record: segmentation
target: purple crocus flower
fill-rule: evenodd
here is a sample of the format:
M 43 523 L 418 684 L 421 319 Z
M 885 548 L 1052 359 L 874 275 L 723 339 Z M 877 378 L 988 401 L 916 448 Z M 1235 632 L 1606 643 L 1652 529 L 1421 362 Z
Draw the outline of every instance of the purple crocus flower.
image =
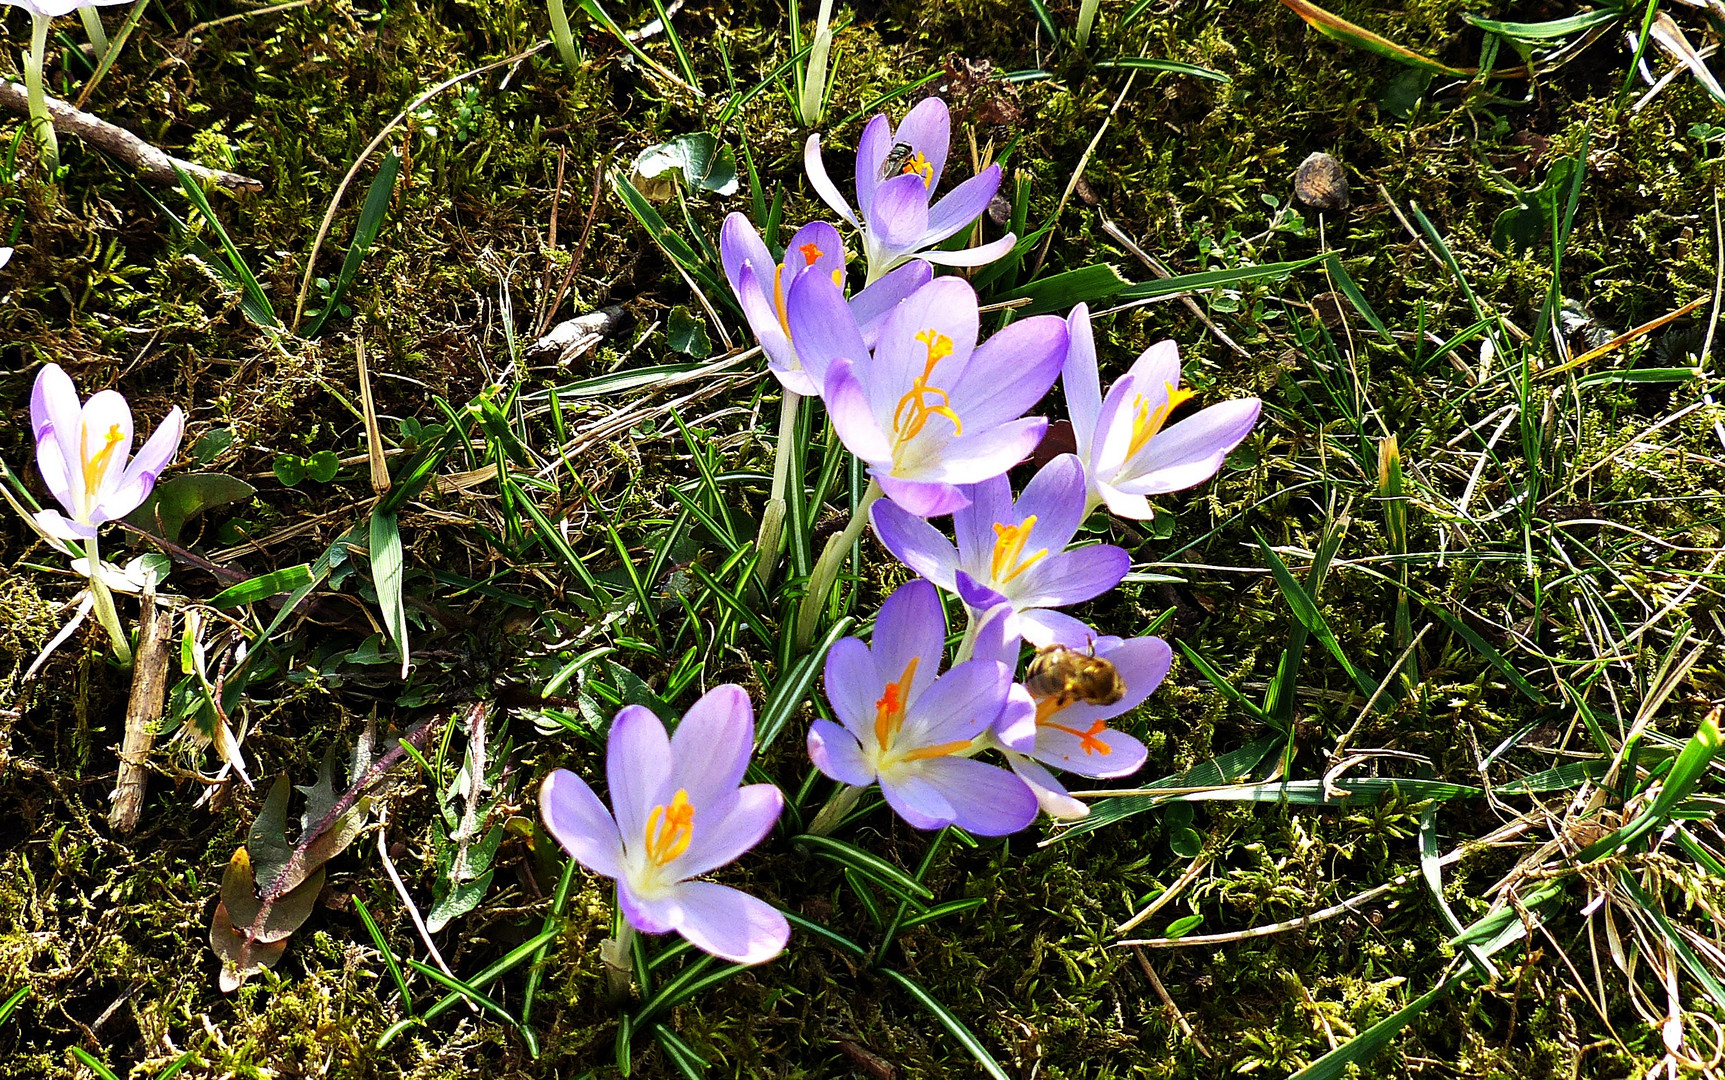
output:
M 726 218 L 720 235 L 720 253 L 726 276 L 768 360 L 768 367 L 786 389 L 806 397 L 820 394 L 821 371 L 805 367 L 793 345 L 786 307 L 788 291 L 800 275 L 813 271 L 829 277 L 842 292 L 845 281 L 845 249 L 836 228 L 824 222 L 812 222 L 800 228 L 786 248 L 784 261 L 777 263 L 744 214 L 733 213 Z M 867 343 L 872 343 L 885 316 L 899 302 L 931 279 L 932 267 L 919 260 L 906 264 L 855 294 L 849 301 L 850 313 Z
M 1234 399 L 1211 406 L 1163 431 L 1163 427 L 1172 411 L 1194 394 L 1179 387 L 1180 368 L 1177 344 L 1170 340 L 1153 345 L 1139 356 L 1126 374 L 1114 383 L 1105 397 L 1101 394 L 1095 347 L 1087 307 L 1079 303 L 1069 316 L 1070 346 L 1062 378 L 1080 459 L 1084 462 L 1089 483 L 1088 508 L 1105 503 L 1112 512 L 1124 518 L 1147 519 L 1154 514 L 1146 496 L 1176 491 L 1201 483 L 1216 474 L 1227 454 L 1251 432 L 1262 404 L 1257 398 Z
M 1028 786 L 1009 771 L 970 758 L 999 716 L 1012 684 L 1010 670 L 994 660 L 970 660 L 937 676 L 944 650 L 946 623 L 937 592 L 928 582 L 917 580 L 900 587 L 883 605 L 876 620 L 872 648 L 854 637 L 841 640 L 830 649 L 825 666 L 826 697 L 843 725 L 817 719 L 808 736 L 808 751 L 816 767 L 826 776 L 857 788 L 878 780 L 885 799 L 897 814 L 916 829 L 934 829 L 953 824 L 979 835 L 1003 835 L 1023 829 L 1034 819 L 1038 805 Z
M 183 432 L 184 416 L 176 405 L 128 465 L 133 434 L 132 414 L 124 397 L 115 390 L 101 390 L 82 405 L 70 377 L 57 364 L 48 364 L 38 373 L 31 399 L 31 415 L 38 465 L 49 491 L 67 512 L 63 515 L 52 509 L 41 509 L 34 518 L 45 533 L 64 540 L 86 540 L 96 537 L 98 525 L 129 514 L 148 497 L 158 476 L 176 454 Z
M 1171 649 L 1162 639 L 1148 636 L 1129 639 L 1100 635 L 1076 622 L 1079 632 L 1064 629 L 1055 643 L 1110 662 L 1124 685 L 1124 695 L 1110 705 L 1093 705 L 1074 692 L 1048 694 L 1034 684 L 1014 684 L 992 736 L 1015 773 L 1029 786 L 1041 808 L 1053 818 L 1082 818 L 1090 812 L 1087 805 L 1071 796 L 1049 768 L 1094 778 L 1126 776 L 1142 767 L 1148 752 L 1138 739 L 1108 727 L 1106 722 L 1137 707 L 1159 686 L 1171 667 Z M 1009 604 L 992 609 L 980 622 L 974 653 L 978 659 L 993 659 L 1015 670 L 1021 633 Z
M 857 211 L 853 209 L 829 177 L 821 157 L 819 134 L 811 134 L 805 146 L 805 167 L 815 191 L 835 212 L 862 231 L 869 282 L 913 257 L 952 266 L 978 266 L 994 261 L 1009 252 L 1016 241 L 1011 233 L 991 243 L 955 251 L 937 250 L 933 247 L 971 224 L 985 211 L 1000 185 L 1001 169 L 996 163 L 956 187 L 931 206 L 930 201 L 944 170 L 950 144 L 950 118 L 947 106 L 940 98 L 928 98 L 908 111 L 895 133 L 886 115 L 877 115 L 867 124 L 859 142 L 855 166 Z
M 958 594 L 976 616 L 1004 602 L 1018 613 L 1021 631 L 1035 645 L 1045 645 L 1082 624 L 1046 609 L 1081 603 L 1112 589 L 1130 569 L 1130 555 L 1113 545 L 1091 545 L 1067 550 L 1085 514 L 1086 484 L 1083 467 L 1075 456 L 1068 454 L 1054 458 L 1031 479 L 1015 503 L 1005 474 L 964 489 L 971 502 L 952 514 L 957 546 L 932 524 L 887 502 L 877 502 L 872 509 L 873 525 L 882 544 L 905 564 L 941 588 Z
M 821 275 L 805 274 L 793 285 L 788 303 L 789 325 L 806 365 L 825 369 L 823 398 L 843 444 L 867 464 L 884 494 L 911 514 L 926 517 L 950 513 L 970 501 L 959 485 L 976 484 L 1004 473 L 1033 450 L 1046 430 L 1046 419 L 1021 417 L 1051 386 L 1066 353 L 1067 328 L 1058 317 L 1040 316 L 1019 320 L 977 347 L 979 311 L 974 290 L 960 278 L 941 278 L 924 285 L 887 314 L 871 356 L 835 285 Z
M 548 830 L 577 861 L 595 873 L 615 879 L 619 905 L 630 926 L 647 934 L 674 930 L 706 952 L 736 963 L 755 964 L 774 958 L 786 944 L 790 927 L 782 914 L 766 903 L 731 887 L 693 879 L 728 864 L 763 840 L 782 810 L 782 793 L 772 784 L 740 786 L 753 746 L 754 722 L 750 702 L 740 686 L 717 685 L 694 704 L 669 739 L 659 718 L 643 706 L 627 706 L 617 713 L 609 733 L 606 766 L 614 816 L 580 777 L 566 770 L 553 771 L 541 788 L 541 811 Z

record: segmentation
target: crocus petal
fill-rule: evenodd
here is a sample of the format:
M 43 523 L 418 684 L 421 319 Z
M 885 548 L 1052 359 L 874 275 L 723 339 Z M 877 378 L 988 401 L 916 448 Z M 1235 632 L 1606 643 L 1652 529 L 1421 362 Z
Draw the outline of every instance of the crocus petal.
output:
M 953 516 L 954 535 L 961 562 L 974 576 L 989 577 L 989 568 L 997 540 L 996 525 L 1015 525 L 1023 519 L 1015 511 L 1010 482 L 1004 473 L 967 487 L 971 503 Z
M 1127 373 L 1135 379 L 1143 392 L 1149 395 L 1153 390 L 1164 395 L 1152 402 L 1152 409 L 1165 398 L 1165 388 L 1170 385 L 1178 389 L 1180 382 L 1180 368 L 1178 344 L 1172 340 L 1163 340 L 1148 347 L 1133 363 Z
M 851 310 L 839 289 L 829 277 L 818 272 L 800 275 L 790 289 L 786 304 L 791 337 L 802 365 L 817 385 L 824 385 L 827 371 L 833 359 L 844 358 L 854 363 L 867 361 L 869 353 Z
M 932 206 L 929 211 L 925 230 L 920 238 L 919 246 L 936 244 L 976 221 L 986 210 L 1001 183 L 1001 167 L 994 163 L 975 176 L 959 184 Z
M 915 249 L 928 231 L 929 210 L 928 193 L 920 175 L 900 175 L 883 182 L 874 192 L 874 202 L 868 218 L 868 228 L 871 237 L 888 250 L 908 252 Z
M 754 722 L 752 707 L 745 691 L 735 684 L 722 684 L 711 689 L 688 709 L 670 741 L 671 769 L 665 786 L 669 791 L 686 790 L 689 801 L 699 809 L 731 796 L 742 781 L 753 748 Z
M 881 791 L 892 810 L 908 824 L 917 829 L 930 830 L 941 828 L 952 823 L 958 813 L 939 788 L 927 781 L 922 768 L 914 772 L 904 772 L 892 777 L 882 776 L 880 780 Z
M 1073 640 L 1083 640 L 1086 635 L 1095 638 L 1095 632 L 1086 624 L 1061 612 L 1044 608 L 1021 609 L 1017 614 L 1018 628 L 1024 640 L 1039 648 L 1052 643 Z
M 856 786 L 864 786 L 873 781 L 876 776 L 868 764 L 856 737 L 840 726 L 824 719 L 817 719 L 811 726 L 807 739 L 807 749 L 812 762 L 822 774 L 839 782 Z
M 768 357 L 771 369 L 783 379 L 783 373 L 801 371 L 803 366 L 781 321 L 772 294 L 772 276 L 775 270 L 770 264 L 760 271 L 751 262 L 739 270 L 738 300 L 751 329 Z
M 923 518 L 910 514 L 889 500 L 879 500 L 871 507 L 871 520 L 877 537 L 887 550 L 917 573 L 950 592 L 955 589 L 954 570 L 958 563 L 958 552 L 942 533 Z
M 845 447 L 865 462 L 890 464 L 892 457 L 892 443 L 876 419 L 867 391 L 854 375 L 851 360 L 840 358 L 831 362 L 824 376 L 822 396 L 837 434 Z
M 1101 484 L 1099 492 L 1109 511 L 1119 517 L 1134 520 L 1150 520 L 1154 515 L 1154 509 L 1144 495 L 1132 495 L 1121 492 L 1110 485 Z
M 559 769 L 547 776 L 540 789 L 540 808 L 547 830 L 574 859 L 589 870 L 606 877 L 618 878 L 623 875 L 623 851 L 617 827 L 611 815 L 584 780 L 569 770 Z
M 844 280 L 846 254 L 842 239 L 836 228 L 826 221 L 814 221 L 806 224 L 793 235 L 785 250 L 784 284 L 787 289 L 795 278 L 805 273 L 817 272 L 841 287 Z
M 789 924 L 780 912 L 765 902 L 733 888 L 709 882 L 691 881 L 678 885 L 667 900 L 674 929 L 698 948 L 733 963 L 758 964 L 774 958 L 783 951 L 789 936 Z
M 939 677 L 921 696 L 912 698 L 894 746 L 938 746 L 954 742 L 972 740 L 991 726 L 1005 705 L 1012 678 L 1005 666 L 990 660 L 973 659 L 960 664 Z
M 978 617 L 972 655 L 974 659 L 993 660 L 1002 664 L 1010 671 L 1016 671 L 1021 649 L 1021 637 L 1018 617 L 1010 605 L 1003 603 L 986 610 Z
M 720 236 L 720 257 L 727 279 L 736 293 L 742 295 L 741 273 L 745 265 L 753 266 L 758 274 L 770 275 L 774 262 L 768 248 L 746 216 L 739 212 L 733 212 L 727 216 L 722 226 Z
M 1028 753 L 1035 749 L 1037 738 L 1036 705 L 1030 694 L 1022 685 L 1015 684 L 1010 688 L 1006 704 L 993 724 L 993 738 L 1006 749 Z M 1013 643 L 1015 653 L 1017 643 L 1015 638 Z
M 874 469 L 871 474 L 888 498 L 909 513 L 924 517 L 937 517 L 952 513 L 967 504 L 969 498 L 955 484 L 901 479 Z
M 143 503 L 151 492 L 159 475 L 176 455 L 183 436 L 184 414 L 176 405 L 140 449 L 110 493 L 105 497 L 92 516 L 93 521 L 113 520 L 124 516 Z
M 738 789 L 712 804 L 697 803 L 690 844 L 686 851 L 666 865 L 663 872 L 670 878 L 684 880 L 705 874 L 730 863 L 760 843 L 778 819 L 783 807 L 783 794 L 772 784 L 755 784 Z
M 917 258 L 886 274 L 850 298 L 850 310 L 865 343 L 872 349 L 886 318 L 897 305 L 932 279 L 932 266 L 927 262 Z
M 864 219 L 872 219 L 874 194 L 881 181 L 880 171 L 890 151 L 894 141 L 889 120 L 885 115 L 877 114 L 868 123 L 859 139 L 855 167 L 855 187 L 858 207 Z
M 1010 253 L 1017 241 L 1015 234 L 1008 233 L 994 241 L 977 246 L 949 250 L 934 248 L 919 251 L 917 256 L 934 264 L 955 267 L 972 267 L 985 265 L 994 262 Z
M 1068 349 L 1061 375 L 1061 380 L 1069 416 L 1072 424 L 1079 457 L 1087 462 L 1101 404 L 1101 393 L 1094 339 L 1087 306 L 1081 303 L 1074 307 L 1068 318 Z
M 1044 547 L 1051 552 L 1059 551 L 1070 543 L 1083 519 L 1086 490 L 1086 477 L 1082 462 L 1074 455 L 1063 453 L 1044 465 L 1025 486 L 1013 508 L 1013 512 L 1020 521 L 1034 516 L 1037 520 L 1026 546 L 1031 552 Z
M 1038 807 L 1037 800 L 1027 785 L 1010 771 L 969 758 L 943 757 L 920 763 L 919 777 L 954 809 L 952 823 L 979 836 L 1002 836 L 1019 831 L 1034 822 Z
M 907 144 L 916 152 L 920 152 L 933 168 L 927 187 L 932 190 L 939 183 L 950 148 L 950 117 L 947 105 L 938 97 L 929 97 L 920 102 L 906 113 L 893 135 L 893 141 Z M 880 163 L 876 161 L 877 171 Z
M 884 684 L 877 674 L 875 660 L 868 647 L 859 638 L 847 637 L 835 643 L 828 652 L 824 667 L 824 680 L 826 695 L 840 721 L 856 740 L 871 738 L 875 712 L 875 701 L 879 696 Z
M 955 575 L 955 591 L 968 608 L 974 611 L 984 611 L 1010 601 L 1006 595 L 978 581 L 967 572 L 960 569 Z
M 805 170 L 812 186 L 823 201 L 851 225 L 860 227 L 858 217 L 828 176 L 821 157 L 819 134 L 810 135 L 805 145 L 804 156 Z
M 70 378 L 59 365 L 50 363 L 42 368 L 34 382 L 31 399 L 32 430 L 37 446 L 38 465 L 49 491 L 70 512 L 74 512 L 82 491 L 81 462 L 77 443 L 81 408 L 76 390 Z
M 1103 397 L 1098 413 L 1095 429 L 1087 451 L 1082 449 L 1089 479 L 1094 484 L 1106 484 L 1116 474 L 1125 457 L 1135 410 L 1131 406 L 1137 395 L 1135 378 L 1129 374 L 1115 381 Z
M 608 738 L 606 768 L 612 808 L 617 827 L 628 848 L 644 839 L 646 822 L 653 807 L 669 800 L 672 793 L 665 788 L 671 769 L 670 744 L 662 723 L 652 711 L 638 704 L 621 708 L 613 720 Z
M 1108 728 L 1087 734 L 1088 726 L 1068 726 L 1064 710 L 1040 724 L 1034 752 L 1036 759 L 1061 770 L 1095 778 L 1124 776 L 1136 772 L 1144 763 L 1148 752 L 1142 743 L 1127 734 Z
M 1067 331 L 1064 321 L 1054 316 L 1036 316 L 1014 322 L 979 346 L 971 356 L 956 384 L 950 387 L 952 403 L 968 425 L 991 426 L 1016 419 L 1041 400 L 1060 373 L 1067 349 Z
M 1022 754 L 1008 753 L 1006 757 L 1014 772 L 1030 787 L 1041 809 L 1051 817 L 1062 820 L 1079 819 L 1088 816 L 1090 811 L 1087 805 L 1071 797 L 1056 777 L 1043 766 Z
M 81 417 L 82 443 L 80 459 L 73 463 L 76 468 L 83 462 L 85 470 L 85 498 L 92 509 L 100 505 L 118 484 L 131 450 L 133 431 L 132 415 L 124 396 L 113 390 L 102 390 L 91 396 L 84 404 Z
M 46 534 L 61 540 L 85 540 L 97 536 L 97 531 L 93 526 L 85 525 L 65 516 L 50 508 L 44 508 L 35 514 L 33 520 Z
M 1115 587 L 1131 568 L 1131 557 L 1124 549 L 1111 545 L 1091 545 L 1052 554 L 1031 565 L 1011 585 L 1013 601 L 1021 608 L 1063 607 L 1092 599 Z
M 1229 452 L 1250 433 L 1259 415 L 1261 404 L 1257 398 L 1245 398 L 1225 402 L 1212 406 L 1158 434 L 1136 455 L 1122 466 L 1113 484 L 1127 494 L 1151 495 L 1181 490 L 1198 484 L 1214 475 Z
M 948 388 L 960 376 L 976 347 L 980 323 L 974 289 L 961 278 L 945 277 L 932 280 L 895 307 L 881 326 L 870 371 L 871 381 L 879 386 L 877 406 L 889 418 L 901 397 L 927 369 L 928 339 L 932 334 L 945 335 L 952 349 L 929 374 L 928 385 Z
M 641 932 L 651 934 L 665 933 L 675 929 L 676 907 L 668 895 L 659 895 L 649 898 L 636 892 L 625 875 L 617 879 L 616 891 L 618 904 L 629 924 Z
M 915 580 L 899 587 L 884 601 L 876 619 L 871 651 L 876 677 L 870 689 L 876 695 L 887 683 L 899 681 L 912 661 L 917 660 L 917 668 L 903 698 L 913 712 L 922 694 L 934 683 L 944 650 L 946 629 L 945 615 L 935 587 L 927 581 Z M 872 735 L 873 707 L 868 711 Z
M 1032 417 L 993 427 L 974 435 L 967 434 L 951 441 L 941 461 L 924 476 L 956 484 L 974 484 L 1003 474 L 1030 455 L 1045 434 L 1048 422 L 1045 418 Z

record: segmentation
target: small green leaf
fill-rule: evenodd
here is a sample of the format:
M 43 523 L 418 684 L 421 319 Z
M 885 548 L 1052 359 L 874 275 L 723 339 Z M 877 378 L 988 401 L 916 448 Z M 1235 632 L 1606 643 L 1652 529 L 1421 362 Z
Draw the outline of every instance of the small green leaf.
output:
M 217 428 L 205 433 L 190 447 L 190 452 L 200 465 L 207 465 L 214 461 L 234 443 L 236 436 L 232 428 Z
M 340 457 L 335 451 L 326 449 L 313 454 L 305 460 L 305 474 L 318 483 L 328 483 L 334 479 L 340 467 Z
M 234 607 L 257 602 L 279 594 L 310 588 L 315 579 L 311 564 L 299 564 L 250 579 L 224 589 L 209 600 L 210 606 L 217 608 Z
M 296 455 L 284 453 L 276 456 L 272 464 L 272 470 L 279 482 L 290 489 L 304 480 L 306 473 L 306 460 Z
M 1204 918 L 1200 912 L 1176 920 L 1167 927 L 1164 936 L 1168 939 L 1178 939 L 1190 933 L 1201 925 Z
M 693 192 L 705 190 L 721 195 L 732 195 L 738 190 L 738 176 L 734 153 L 708 132 L 695 132 L 647 148 L 638 155 L 633 166 L 636 175 L 652 180 L 673 169 L 681 171 L 686 187 Z
M 677 305 L 672 310 L 667 320 L 666 334 L 668 343 L 673 350 L 702 360 L 711 354 L 711 343 L 700 318 L 692 314 L 687 305 Z
M 255 492 L 255 488 L 244 480 L 221 473 L 188 473 L 174 476 L 160 482 L 146 501 L 124 520 L 140 529 L 157 534 L 171 542 L 177 542 L 185 521 L 208 509 L 249 499 Z
M 277 876 L 289 860 L 292 849 L 286 838 L 287 807 L 291 786 L 288 777 L 284 774 L 277 777 L 250 828 L 246 845 L 254 876 L 268 882 Z
M 371 558 L 373 581 L 384 624 L 397 648 L 401 659 L 401 679 L 407 678 L 410 661 L 408 631 L 403 594 L 404 569 L 402 548 L 396 516 L 377 508 L 371 514 L 369 554 Z

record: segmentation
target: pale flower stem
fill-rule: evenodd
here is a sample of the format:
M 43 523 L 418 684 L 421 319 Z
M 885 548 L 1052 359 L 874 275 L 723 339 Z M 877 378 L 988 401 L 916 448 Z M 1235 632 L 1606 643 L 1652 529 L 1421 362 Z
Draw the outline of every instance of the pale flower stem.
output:
M 1082 0 L 1075 30 L 1075 41 L 1079 49 L 1086 49 L 1099 6 L 1100 0 Z
M 94 600 L 94 614 L 111 638 L 117 658 L 123 667 L 130 667 L 133 661 L 129 638 L 121 624 L 111 591 L 102 576 L 98 541 L 92 536 L 86 543 L 85 548 L 91 593 Z
M 42 163 L 50 173 L 59 167 L 58 144 L 52 120 L 47 109 L 43 81 L 43 67 L 45 59 L 48 33 L 51 20 L 47 15 L 33 14 L 31 45 L 24 58 L 25 80 L 30 119 L 41 148 Z
M 832 35 L 829 25 L 833 0 L 821 0 L 814 39 L 805 69 L 802 94 L 799 100 L 799 115 L 804 127 L 815 127 L 823 118 L 825 92 Z
M 965 631 L 956 650 L 952 663 L 954 667 L 971 659 L 975 645 L 979 628 L 979 622 L 974 612 L 966 604 L 966 611 L 967 623 Z
M 848 816 L 867 788 L 842 784 L 833 794 L 812 821 L 806 831 L 809 836 L 828 836 Z
M 879 482 L 872 480 L 843 532 L 830 538 L 810 575 L 808 590 L 800 604 L 797 621 L 796 640 L 798 651 L 806 649 L 814 634 L 819 617 L 828 596 L 854 545 L 867 525 L 869 508 L 883 495 Z
M 563 0 L 549 0 L 549 11 L 552 30 L 551 37 L 566 68 L 571 72 L 579 71 L 580 63 Z
M 785 495 L 788 488 L 789 470 L 801 395 L 785 389 L 782 397 L 772 483 L 757 539 L 758 552 L 757 575 L 763 588 L 769 583 L 777 563 L 781 545 L 783 524 L 787 506 Z
M 603 941 L 600 946 L 600 954 L 605 968 L 608 994 L 613 1001 L 622 1001 L 629 996 L 633 978 L 632 945 L 636 930 L 625 916 L 619 919 L 621 926 L 616 935 Z
M 105 57 L 109 49 L 109 42 L 98 11 L 93 5 L 78 8 L 78 13 L 88 38 L 94 48 L 98 62 Z

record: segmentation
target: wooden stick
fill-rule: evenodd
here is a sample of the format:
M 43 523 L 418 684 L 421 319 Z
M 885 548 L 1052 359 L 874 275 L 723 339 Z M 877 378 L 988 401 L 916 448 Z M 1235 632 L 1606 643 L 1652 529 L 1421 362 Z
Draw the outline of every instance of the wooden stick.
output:
M 157 606 L 153 588 L 147 588 L 143 594 L 133 680 L 127 711 L 109 823 L 116 835 L 130 835 L 137 825 L 146 789 L 148 773 L 144 765 L 153 744 L 156 725 L 162 714 L 171 649 L 173 617 L 169 609 Z
M 263 191 L 263 181 L 238 174 L 210 168 L 172 156 L 124 129 L 78 109 L 66 101 L 48 95 L 46 106 L 55 130 L 77 136 L 133 167 L 143 178 L 157 183 L 179 184 L 175 167 L 200 180 L 239 192 Z M 30 114 L 24 85 L 0 80 L 0 107 L 22 115 Z

